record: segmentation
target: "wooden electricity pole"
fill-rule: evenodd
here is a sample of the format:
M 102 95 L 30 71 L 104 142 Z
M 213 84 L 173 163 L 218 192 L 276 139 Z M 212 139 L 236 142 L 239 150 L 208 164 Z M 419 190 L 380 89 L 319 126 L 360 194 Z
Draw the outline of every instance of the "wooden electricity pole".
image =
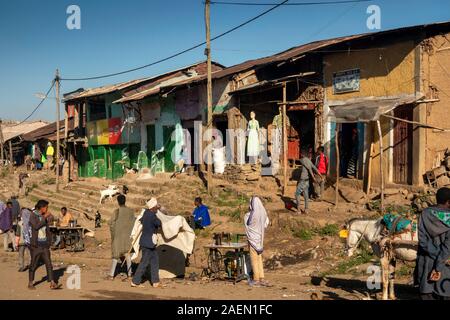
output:
M 211 139 L 212 115 L 212 77 L 211 54 L 211 43 L 210 20 L 210 0 L 205 0 L 205 11 L 206 33 L 206 48 L 205 53 L 207 56 L 207 121 L 208 141 L 212 140 Z M 211 150 L 207 149 L 207 185 L 208 193 L 211 194 L 212 192 L 212 159 Z
M 59 71 L 57 68 L 55 77 L 56 99 L 56 137 L 57 141 L 56 148 L 56 164 L 55 162 L 56 170 L 56 192 L 59 192 L 59 163 L 60 141 L 60 84 Z
M 283 107 L 282 111 L 283 139 L 283 173 L 284 171 L 283 178 L 283 195 L 286 195 L 287 185 L 287 156 L 288 150 L 287 145 L 288 141 L 287 136 L 287 116 L 286 112 L 287 96 L 287 86 L 285 81 L 283 84 Z
M 384 177 L 383 158 L 383 139 L 380 121 L 378 120 L 376 121 L 377 125 L 379 139 L 380 159 L 380 168 L 381 188 L 381 213 L 384 214 L 384 197 L 385 199 L 384 192 L 384 186 L 385 188 Z
M 2 165 L 4 165 L 5 156 L 4 155 L 4 139 L 3 134 L 2 121 L 0 118 L 0 137 L 1 153 L 1 157 Z
M 9 143 L 9 169 L 10 173 L 13 173 L 14 169 L 13 171 L 13 155 L 12 142 L 10 138 Z
M 339 198 L 339 188 L 340 168 L 340 158 L 339 139 L 339 125 L 340 124 L 336 123 L 335 132 L 335 143 L 336 163 L 336 179 L 335 198 L 335 204 L 336 208 L 338 206 Z

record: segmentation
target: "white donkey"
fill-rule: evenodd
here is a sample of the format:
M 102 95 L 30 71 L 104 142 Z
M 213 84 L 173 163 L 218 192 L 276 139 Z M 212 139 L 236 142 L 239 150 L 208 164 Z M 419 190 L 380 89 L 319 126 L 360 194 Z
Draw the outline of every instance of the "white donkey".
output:
M 377 220 L 363 219 L 357 218 L 349 221 L 346 225 L 348 232 L 346 243 L 346 251 L 348 256 L 351 257 L 363 239 L 367 241 L 371 246 L 375 255 L 379 257 L 382 270 L 382 277 L 383 289 L 382 300 L 392 299 L 396 299 L 394 289 L 394 285 L 396 260 L 407 261 L 412 262 L 416 260 L 417 254 L 417 243 L 418 239 L 417 232 L 410 232 L 397 234 L 390 236 L 383 236 L 382 232 L 385 228 L 381 218 Z

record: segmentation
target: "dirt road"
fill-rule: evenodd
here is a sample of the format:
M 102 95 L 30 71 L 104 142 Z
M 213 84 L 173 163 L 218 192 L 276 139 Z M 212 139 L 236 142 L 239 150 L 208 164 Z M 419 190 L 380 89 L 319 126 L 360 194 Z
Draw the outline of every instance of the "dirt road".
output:
M 151 299 L 223 299 L 227 300 L 266 299 L 275 299 L 292 300 L 305 299 L 309 300 L 313 292 L 326 299 L 360 299 L 364 297 L 363 281 L 353 280 L 346 285 L 347 280 L 335 282 L 335 289 L 322 284 L 318 286 L 311 284 L 311 277 L 300 277 L 294 274 L 285 274 L 278 272 L 268 272 L 266 277 L 274 286 L 270 288 L 250 288 L 245 281 L 235 285 L 231 283 L 222 281 L 191 281 L 183 279 L 176 279 L 163 281 L 168 286 L 161 289 L 154 289 L 147 283 L 145 288 L 131 288 L 129 281 L 122 281 L 119 276 L 113 281 L 104 280 L 108 265 L 91 262 L 81 265 L 81 290 L 71 290 L 67 288 L 67 280 L 70 275 L 65 272 L 67 265 L 55 260 L 55 274 L 64 288 L 56 291 L 50 290 L 45 280 L 46 275 L 44 266 L 40 267 L 36 274 L 37 290 L 32 291 L 27 289 L 28 272 L 21 273 L 17 271 L 16 253 L 0 253 L 1 268 L 0 277 L 0 299 L 43 299 L 54 300 L 85 299 L 89 300 L 120 299 L 142 300 Z

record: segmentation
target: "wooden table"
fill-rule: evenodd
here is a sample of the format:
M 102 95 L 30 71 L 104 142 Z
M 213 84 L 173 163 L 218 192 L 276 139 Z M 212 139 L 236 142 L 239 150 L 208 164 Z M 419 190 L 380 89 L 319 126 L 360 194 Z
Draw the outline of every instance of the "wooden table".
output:
M 248 243 L 240 243 L 226 242 L 219 245 L 213 244 L 204 246 L 204 248 L 209 250 L 208 261 L 208 269 L 211 277 L 215 279 L 226 279 L 231 280 L 236 283 L 242 280 L 248 279 L 246 264 L 246 251 L 244 250 L 248 248 Z M 227 251 L 224 255 L 223 251 Z M 236 265 L 233 267 L 234 262 Z
M 50 226 L 50 230 L 53 234 L 61 236 L 61 241 L 59 247 L 64 240 L 65 245 L 67 249 L 65 250 L 75 252 L 84 251 L 83 227 L 70 227 L 54 226 Z

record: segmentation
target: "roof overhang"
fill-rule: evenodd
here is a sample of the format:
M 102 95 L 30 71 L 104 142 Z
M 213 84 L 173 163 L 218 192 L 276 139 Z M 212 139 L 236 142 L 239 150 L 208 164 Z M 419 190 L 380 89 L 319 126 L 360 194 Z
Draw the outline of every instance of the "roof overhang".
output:
M 325 104 L 329 106 L 328 121 L 338 123 L 345 123 L 368 122 L 379 120 L 381 115 L 389 113 L 399 106 L 414 103 L 423 98 L 423 95 L 415 94 L 411 94 L 409 95 L 405 95 L 382 97 L 376 97 L 356 98 L 343 101 L 329 101 Z

